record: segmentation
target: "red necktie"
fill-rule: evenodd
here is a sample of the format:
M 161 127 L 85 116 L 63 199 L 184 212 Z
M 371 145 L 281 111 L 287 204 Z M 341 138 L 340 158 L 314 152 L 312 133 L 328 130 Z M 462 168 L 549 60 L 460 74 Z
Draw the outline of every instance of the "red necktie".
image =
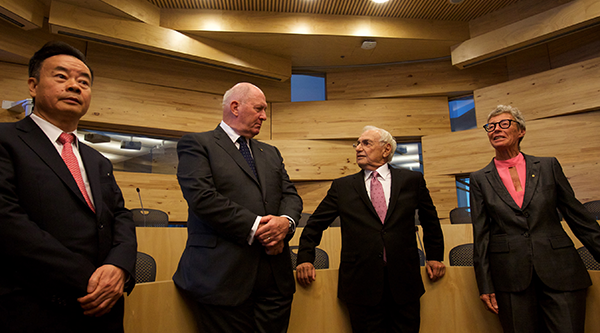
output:
M 378 174 L 375 170 L 372 174 L 370 188 L 371 200 L 374 207 L 382 223 L 384 222 L 386 216 L 387 210 L 387 204 L 385 200 L 385 197 L 382 185 L 377 178 Z
M 88 205 L 95 213 L 95 210 L 90 198 L 86 190 L 77 159 L 73 152 L 72 143 L 75 139 L 73 134 L 66 133 L 62 133 L 58 140 L 63 146 L 61 155 L 65 163 L 70 171 L 76 182 Z

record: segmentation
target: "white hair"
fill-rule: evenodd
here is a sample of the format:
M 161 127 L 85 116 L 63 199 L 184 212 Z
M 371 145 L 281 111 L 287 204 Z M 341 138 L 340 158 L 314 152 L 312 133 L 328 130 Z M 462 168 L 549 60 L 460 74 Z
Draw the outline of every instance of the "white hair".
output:
M 392 149 L 390 155 L 387 157 L 388 163 L 392 161 L 394 154 L 396 150 L 397 144 L 393 136 L 387 131 L 383 129 L 373 126 L 369 125 L 364 127 L 362 133 L 364 133 L 368 131 L 376 131 L 379 133 L 380 137 L 380 141 L 381 145 L 390 144 Z

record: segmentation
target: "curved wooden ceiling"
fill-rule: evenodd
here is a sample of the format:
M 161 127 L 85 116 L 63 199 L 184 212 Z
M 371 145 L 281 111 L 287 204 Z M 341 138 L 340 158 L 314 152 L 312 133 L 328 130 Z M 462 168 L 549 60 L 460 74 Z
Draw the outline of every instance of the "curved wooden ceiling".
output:
M 459 4 L 453 4 L 446 0 L 392 0 L 383 4 L 378 4 L 370 0 L 147 0 L 162 9 L 207 9 L 233 11 L 247 11 L 293 13 L 362 16 L 435 20 L 461 21 L 465 22 L 498 10 L 522 0 L 466 0 Z

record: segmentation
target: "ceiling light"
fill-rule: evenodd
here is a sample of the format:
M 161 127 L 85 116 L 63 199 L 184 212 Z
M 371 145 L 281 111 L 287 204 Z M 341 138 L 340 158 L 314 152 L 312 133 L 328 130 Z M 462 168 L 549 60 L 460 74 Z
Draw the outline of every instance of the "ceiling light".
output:
M 378 3 L 385 3 L 389 1 L 390 0 L 372 0 L 373 2 Z

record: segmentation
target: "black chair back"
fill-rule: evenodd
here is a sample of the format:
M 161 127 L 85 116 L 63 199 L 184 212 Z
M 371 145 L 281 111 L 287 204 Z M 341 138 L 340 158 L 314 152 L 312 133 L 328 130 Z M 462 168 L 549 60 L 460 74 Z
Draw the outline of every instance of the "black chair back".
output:
M 470 208 L 468 207 L 458 207 L 460 208 L 455 208 L 451 210 L 449 215 L 451 224 L 468 224 L 472 223 L 471 218 Z
M 328 254 L 323 250 L 317 247 L 315 250 L 315 260 L 313 264 L 316 269 L 329 269 L 329 261 Z M 297 256 L 298 246 L 290 246 L 290 253 L 292 264 L 292 268 L 296 270 L 297 262 Z
M 449 255 L 450 266 L 473 266 L 473 243 L 459 245 L 451 249 Z
M 137 252 L 136 264 L 135 269 L 135 279 L 136 283 L 153 282 L 156 280 L 156 263 L 153 257 L 145 253 L 141 252 Z
M 130 210 L 133 215 L 133 219 L 136 226 L 141 227 L 168 227 L 169 220 L 168 218 L 168 214 L 160 210 L 152 209 L 147 209 L 135 208 Z

